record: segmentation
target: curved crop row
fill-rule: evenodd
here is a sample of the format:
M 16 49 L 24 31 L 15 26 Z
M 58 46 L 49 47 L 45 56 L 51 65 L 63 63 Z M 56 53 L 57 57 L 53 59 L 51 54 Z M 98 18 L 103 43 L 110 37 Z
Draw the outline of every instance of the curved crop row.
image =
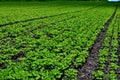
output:
M 107 21 L 113 12 L 115 8 L 113 5 L 110 7 L 101 7 L 103 6 L 93 9 L 94 10 L 85 11 L 78 13 L 68 14 L 45 19 L 41 20 L 32 21 L 25 23 L 21 23 L 10 26 L 2 27 L 0 29 L 0 39 L 1 37 L 0 44 L 0 74 L 0 79 L 20 79 L 27 80 L 32 79 L 53 80 L 59 80 L 63 78 L 70 80 L 75 79 L 77 79 L 77 70 L 75 69 L 74 68 L 77 68 L 83 65 L 85 62 L 89 54 L 89 49 L 91 48 L 99 33 L 104 27 L 105 22 Z M 52 14 L 57 14 L 57 10 L 56 12 L 54 11 L 56 13 L 49 13 Z M 73 66 L 75 67 L 73 68 L 70 67 Z M 70 10 L 74 10 L 74 8 Z M 22 18 L 26 19 L 25 17 Z
M 16 37 L 9 41 L 8 41 L 1 46 L 1 65 L 5 65 L 4 66 L 0 71 L 0 75 L 2 79 L 29 79 L 29 78 L 33 79 L 33 78 L 45 80 L 50 80 L 59 79 L 63 74 L 68 78 L 75 78 L 76 76 L 77 71 L 73 69 L 68 68 L 71 63 L 73 63 L 76 67 L 81 66 L 83 62 L 84 63 L 86 58 L 88 55 L 88 49 L 93 45 L 94 41 L 102 28 L 104 27 L 103 25 L 105 22 L 111 15 L 114 9 L 113 7 L 107 8 L 109 7 L 103 8 L 105 7 L 99 7 L 99 8 L 92 11 L 89 11 L 86 15 L 81 18 L 77 17 L 66 21 L 57 23 L 54 25 L 49 25 L 49 26 L 39 30 L 39 29 L 32 32 L 28 34 L 26 34 Z M 103 10 L 105 9 L 109 10 L 107 11 Z M 97 10 L 98 14 L 95 14 Z
M 112 80 L 117 80 L 117 76 L 116 71 L 120 66 L 118 65 L 117 64 L 118 58 L 119 60 L 117 52 L 118 48 L 118 30 L 119 32 L 118 27 L 118 16 L 117 18 L 118 12 L 117 13 L 114 20 L 113 21 L 108 30 L 106 37 L 104 41 L 104 45 L 103 43 L 102 48 L 100 51 L 99 58 L 98 63 L 99 61 L 99 66 L 95 72 L 93 74 L 95 79 L 100 80 L 109 80 L 107 79 Z
M 39 19 L 39 17 L 45 17 L 45 16 L 48 16 L 48 17 L 54 15 L 64 14 L 64 13 L 74 12 L 75 11 L 85 10 L 85 9 L 88 9 L 88 6 L 85 6 L 89 4 L 90 5 L 89 3 L 86 3 L 86 2 L 73 2 L 72 4 L 71 2 L 67 2 L 62 5 L 60 5 L 60 2 L 54 2 L 54 5 L 53 4 L 51 5 L 51 3 L 48 3 L 46 4 L 47 6 L 44 5 L 44 6 L 42 5 L 43 3 L 31 3 L 31 6 L 29 5 L 29 6 L 21 7 L 22 4 L 24 6 L 25 4 L 21 2 L 21 5 L 19 4 L 18 5 L 14 5 L 14 7 L 10 3 L 7 3 L 6 4 L 4 3 L 4 5 L 10 6 L 9 9 L 7 12 L 6 7 L 2 7 L 2 8 L 0 8 L 0 10 L 1 12 L 0 12 L 0 24 L 12 23 L 11 22 L 19 22 L 19 21 L 30 20 L 34 19 L 34 18 L 37 19 L 38 18 Z M 96 3 L 96 5 L 95 6 L 103 4 L 103 3 Z M 94 7 L 94 5 L 92 5 L 92 4 L 95 4 L 91 2 L 91 6 L 89 6 L 89 7 Z M 28 4 L 28 3 L 25 3 Z M 29 4 L 30 4 L 30 3 Z

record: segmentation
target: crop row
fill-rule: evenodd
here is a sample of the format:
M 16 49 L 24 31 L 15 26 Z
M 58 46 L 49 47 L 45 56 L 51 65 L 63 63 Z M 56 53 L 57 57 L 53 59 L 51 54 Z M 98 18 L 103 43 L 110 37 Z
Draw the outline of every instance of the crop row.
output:
M 119 46 L 118 41 L 118 39 L 119 35 L 118 37 L 119 29 L 119 20 L 118 15 L 119 11 L 117 11 L 117 13 L 115 17 L 115 18 L 112 23 L 108 29 L 105 40 L 104 41 L 104 42 L 100 51 L 99 58 L 98 60 L 99 66 L 95 72 L 93 74 L 95 79 L 100 80 L 117 80 L 117 79 L 119 80 L 117 77 L 119 74 L 117 76 L 116 71 L 119 67 L 120 69 L 120 67 L 117 63 L 119 60 L 118 54 L 119 56 L 118 49 L 118 44 Z
M 88 6 L 85 6 L 89 3 L 84 2 L 86 3 L 77 2 L 75 3 L 67 2 L 69 3 L 65 3 L 62 5 L 61 6 L 59 2 L 55 2 L 54 6 L 53 4 L 52 6 L 51 3 L 46 4 L 46 6 L 44 5 L 43 7 L 42 3 L 32 3 L 30 7 L 30 5 L 28 6 L 21 7 L 21 5 L 23 5 L 26 3 L 22 3 L 17 5 L 11 6 L 11 3 L 7 3 L 5 4 L 4 2 L 4 5 L 10 6 L 9 9 L 5 9 L 7 8 L 9 7 L 3 7 L 3 5 L 0 9 L 1 13 L 0 11 L 0 24 L 4 24 L 6 23 L 18 21 L 37 18 L 47 16 L 56 15 L 65 13 L 77 11 L 84 10 L 88 8 Z M 96 6 L 103 4 L 104 3 L 96 3 L 95 7 Z M 93 2 L 91 2 L 91 6 L 89 6 L 90 7 L 94 7 Z M 26 4 L 28 4 L 27 2 Z
M 30 37 L 32 37 L 36 39 L 36 38 L 39 38 L 40 37 L 40 35 L 33 34 L 35 32 L 37 31 L 38 32 L 38 34 L 44 31 L 39 32 L 37 31 L 38 29 L 32 32 L 32 33 L 29 33 L 29 34 L 32 34 Z M 20 35 L 15 37 L 15 40 L 16 38 L 19 38 L 19 36 L 20 36 L 20 37 L 23 36 L 24 37 L 24 35 L 25 35 L 29 37 L 28 33 L 27 35 L 26 34 L 21 35 L 21 36 Z M 4 45 L 3 46 L 8 46 L 9 44 L 8 43 L 12 41 L 8 41 L 4 43 Z M 12 29 L 7 29 L 10 30 L 12 33 L 9 33 L 9 34 L 12 34 L 13 33 L 12 31 L 14 31 L 14 29 L 13 30 Z M 43 29 L 43 30 L 48 30 L 48 29 L 51 29 L 47 27 L 47 28 Z M 50 33 L 49 34 L 48 33 L 46 33 L 48 36 L 49 37 Z M 17 35 L 17 33 L 14 33 L 13 35 Z M 57 35 L 61 33 L 55 34 Z M 52 27 L 52 29 L 55 29 Z M 54 31 L 54 30 L 51 30 L 51 31 Z M 9 32 L 9 31 L 6 31 L 6 32 Z M 62 23 L 64 23 L 63 21 Z M 57 24 L 55 26 L 57 26 Z M 54 25 L 52 25 L 50 27 Z M 19 44 L 19 41 L 18 44 Z M 81 25 L 81 26 L 83 26 Z M 41 35 L 43 35 L 41 34 Z M 14 37 L 13 38 L 14 39 Z M 89 15 L 88 16 L 89 16 Z M 75 19 L 76 19 L 76 18 Z M 69 21 L 69 20 L 68 20 Z M 60 28 L 60 27 L 59 27 Z M 82 30 L 82 29 L 81 29 Z M 84 30 L 84 29 L 83 29 Z M 20 31 L 20 30 L 19 30 Z M 62 32 L 61 32 L 62 33 Z M 11 38 L 12 39 L 12 38 Z M 7 49 L 7 48 L 6 48 Z
M 16 35 L 17 38 L 17 35 L 16 34 L 19 34 L 20 35 L 26 32 L 27 30 L 27 32 L 30 31 L 37 30 L 39 28 L 40 29 L 50 25 L 54 25 L 59 22 L 63 22 L 67 20 L 72 19 L 77 17 L 81 18 L 85 18 L 85 16 L 80 16 L 85 14 L 88 13 L 89 14 L 90 13 L 89 10 L 87 10 L 85 11 L 73 13 L 70 13 L 66 14 L 53 17 L 47 18 L 40 20 L 31 21 L 24 23 L 20 22 L 22 23 L 12 25 L 8 25 L 3 27 L 2 26 L 0 30 L 1 34 L 0 32 L 1 36 L 0 37 L 1 40 L 7 37 L 11 36 L 11 38 L 13 34 L 13 36 Z
M 51 80 L 60 79 L 64 74 L 65 78 L 76 78 L 77 71 L 74 69 L 70 68 L 70 64 L 74 64 L 76 68 L 80 66 L 85 62 L 87 57 L 89 54 L 88 49 L 91 48 L 100 31 L 104 26 L 103 25 L 106 21 L 111 15 L 114 9 L 114 7 L 98 7 L 98 8 L 87 12 L 86 11 L 86 15 L 82 15 L 85 14 L 85 12 L 80 13 L 75 15 L 79 16 L 79 14 L 82 16 L 74 18 L 71 19 L 56 23 L 53 25 L 46 25 L 48 26 L 41 29 L 39 28 L 31 32 L 22 35 L 22 31 L 26 31 L 27 33 L 27 28 L 31 29 L 37 27 L 38 23 L 33 23 L 33 26 L 29 25 L 24 27 L 23 26 L 19 27 L 16 26 L 21 24 L 17 24 L 14 26 L 10 26 L 6 27 L 8 28 L 6 32 L 3 32 L 4 34 L 2 38 L 6 35 L 16 35 L 20 33 L 21 31 L 21 35 L 13 37 L 10 37 L 10 41 L 7 37 L 5 41 L 6 42 L 2 42 L 0 48 L 1 48 L 0 53 L 1 60 L 0 65 L 1 68 L 0 73 L 1 79 L 34 79 L 34 78 L 38 79 L 47 80 Z M 0 30 L 4 30 L 7 28 L 3 26 Z M 54 22 L 55 21 L 60 18 L 55 18 Z M 19 31 L 15 33 L 16 29 Z M 24 23 L 22 24 L 26 24 L 28 23 Z M 48 23 L 51 21 L 47 20 L 49 21 Z

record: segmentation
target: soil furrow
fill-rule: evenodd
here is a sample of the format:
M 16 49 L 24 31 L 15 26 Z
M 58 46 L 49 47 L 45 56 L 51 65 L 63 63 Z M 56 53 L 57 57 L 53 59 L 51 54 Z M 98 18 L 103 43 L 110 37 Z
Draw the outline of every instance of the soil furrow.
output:
M 11 22 L 3 24 L 0 24 L 0 28 L 1 27 L 9 25 L 17 24 L 23 22 L 27 22 L 37 20 L 48 18 L 53 17 L 64 15 L 72 13 L 77 13 L 81 11 L 90 10 L 96 8 L 97 6 L 94 7 L 85 9 L 76 11 L 63 13 L 54 15 L 46 16 L 35 18 L 23 20 L 19 21 Z M 100 6 L 100 5 L 99 4 L 99 6 Z
M 97 39 L 96 39 L 94 44 L 90 51 L 90 53 L 87 59 L 85 64 L 80 68 L 78 68 L 78 78 L 76 79 L 81 80 L 92 80 L 92 72 L 97 68 L 98 64 L 97 59 L 98 61 L 98 56 L 100 48 L 101 49 L 104 39 L 106 35 L 106 33 L 110 24 L 112 21 L 116 13 L 117 9 L 117 6 L 115 10 L 109 19 L 107 21 L 104 26 L 104 27 L 99 34 Z

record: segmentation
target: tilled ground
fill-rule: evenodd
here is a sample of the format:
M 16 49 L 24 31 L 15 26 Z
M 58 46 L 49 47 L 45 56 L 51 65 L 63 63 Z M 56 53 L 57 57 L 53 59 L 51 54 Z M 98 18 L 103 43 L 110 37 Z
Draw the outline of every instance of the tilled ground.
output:
M 105 38 L 105 36 L 109 26 L 113 19 L 116 13 L 117 9 L 117 6 L 116 8 L 112 15 L 105 24 L 105 26 L 103 30 L 102 29 L 98 37 L 95 42 L 95 43 L 91 49 L 90 51 L 90 55 L 88 57 L 86 63 L 81 67 L 83 68 L 78 68 L 78 78 L 76 79 L 81 80 L 92 80 L 92 72 L 97 68 L 98 64 L 97 59 L 98 61 L 98 57 L 99 51 L 100 50 L 102 45 Z

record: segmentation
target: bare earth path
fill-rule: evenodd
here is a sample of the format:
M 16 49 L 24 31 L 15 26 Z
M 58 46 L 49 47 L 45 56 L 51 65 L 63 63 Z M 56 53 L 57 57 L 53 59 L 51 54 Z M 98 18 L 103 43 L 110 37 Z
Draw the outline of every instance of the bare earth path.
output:
M 92 80 L 92 72 L 97 68 L 98 62 L 97 63 L 99 51 L 100 50 L 103 43 L 104 39 L 106 35 L 106 33 L 110 24 L 112 21 L 116 13 L 117 9 L 117 6 L 116 8 L 112 15 L 105 24 L 104 27 L 104 29 L 102 29 L 98 36 L 98 37 L 95 42 L 93 46 L 90 51 L 90 55 L 88 57 L 86 63 L 81 67 L 83 68 L 78 68 L 78 75 L 77 79 L 80 80 Z

